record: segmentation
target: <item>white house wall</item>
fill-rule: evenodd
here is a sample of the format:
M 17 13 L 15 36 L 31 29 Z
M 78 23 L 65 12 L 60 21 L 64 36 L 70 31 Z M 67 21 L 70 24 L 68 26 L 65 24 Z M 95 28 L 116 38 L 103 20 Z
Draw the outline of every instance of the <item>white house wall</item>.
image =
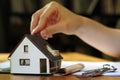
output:
M 33 73 L 37 74 L 38 73 L 39 75 L 40 71 L 40 58 L 48 58 L 40 51 L 38 50 L 40 49 L 36 49 L 38 48 L 34 46 L 32 42 L 29 41 L 29 39 L 25 38 L 24 39 L 14 52 L 11 57 L 11 62 L 12 60 L 11 67 L 11 73 L 28 73 L 29 74 L 30 73 L 35 74 Z M 19 59 L 30 59 L 30 66 L 20 66 L 19 61 Z M 28 45 L 28 53 L 24 52 L 24 45 Z M 48 59 L 47 60 L 48 62 Z

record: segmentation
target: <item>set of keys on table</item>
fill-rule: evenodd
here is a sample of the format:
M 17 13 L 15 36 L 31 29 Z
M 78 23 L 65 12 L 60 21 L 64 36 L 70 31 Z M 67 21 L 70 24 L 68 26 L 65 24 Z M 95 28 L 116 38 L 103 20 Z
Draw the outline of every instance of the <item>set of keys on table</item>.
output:
M 103 64 L 101 68 L 94 69 L 82 71 L 82 74 L 80 75 L 76 75 L 76 77 L 93 77 L 103 75 L 103 73 L 107 73 L 114 72 L 118 69 L 116 68 L 112 65 L 108 64 Z M 66 75 L 77 72 L 81 71 L 84 67 L 84 64 L 82 64 L 78 63 L 80 64 L 75 64 L 70 66 L 64 67 L 66 68 L 61 68 L 58 72 L 59 75 Z
M 83 77 L 92 77 L 99 76 L 106 72 L 114 72 L 118 69 L 116 68 L 115 67 L 108 64 L 104 64 L 102 68 L 97 69 L 89 70 L 84 71 L 82 74 Z

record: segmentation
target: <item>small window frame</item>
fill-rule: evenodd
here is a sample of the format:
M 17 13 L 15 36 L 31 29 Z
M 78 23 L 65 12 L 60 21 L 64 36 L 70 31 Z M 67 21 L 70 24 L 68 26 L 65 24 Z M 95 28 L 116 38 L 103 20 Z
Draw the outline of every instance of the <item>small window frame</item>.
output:
M 27 54 L 28 50 L 28 45 L 24 45 L 24 52 L 26 52 Z
M 30 66 L 30 59 L 20 59 L 20 60 L 19 63 L 20 61 L 20 66 Z

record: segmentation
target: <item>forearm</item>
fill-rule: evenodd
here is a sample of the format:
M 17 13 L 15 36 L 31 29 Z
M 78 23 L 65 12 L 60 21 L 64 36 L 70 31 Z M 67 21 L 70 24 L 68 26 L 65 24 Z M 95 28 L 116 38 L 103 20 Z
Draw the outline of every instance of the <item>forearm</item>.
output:
M 80 27 L 79 28 L 75 33 L 75 35 L 76 35 L 85 42 L 99 50 L 106 54 L 111 55 L 109 56 L 120 57 L 120 31 L 118 30 L 109 28 L 97 22 L 87 18 L 84 18 L 84 24 Z

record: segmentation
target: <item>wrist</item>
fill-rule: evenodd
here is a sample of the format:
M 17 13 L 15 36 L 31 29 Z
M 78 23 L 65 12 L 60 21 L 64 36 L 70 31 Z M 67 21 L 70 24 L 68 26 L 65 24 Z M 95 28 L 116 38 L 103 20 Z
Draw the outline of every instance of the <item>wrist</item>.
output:
M 78 16 L 77 20 L 76 18 L 75 26 L 76 28 L 74 34 L 75 35 L 77 36 L 81 34 L 80 33 L 83 31 L 81 30 L 86 28 L 85 27 L 90 25 L 89 19 L 83 16 Z

